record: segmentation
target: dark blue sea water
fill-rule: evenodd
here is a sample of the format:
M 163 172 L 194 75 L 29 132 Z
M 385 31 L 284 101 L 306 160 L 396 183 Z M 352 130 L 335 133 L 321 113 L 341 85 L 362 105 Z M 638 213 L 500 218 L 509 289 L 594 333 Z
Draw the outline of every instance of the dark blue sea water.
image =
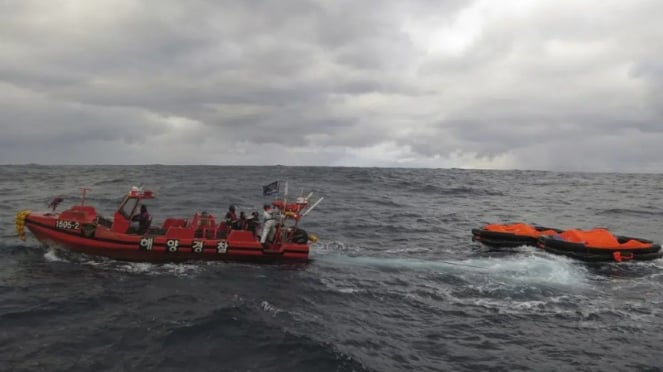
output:
M 532 171 L 494 171 L 297 167 L 59 166 L 0 166 L 0 371 L 317 371 L 662 371 L 663 362 L 663 261 L 590 265 L 523 246 L 509 252 L 490 251 L 470 241 L 470 230 L 485 223 L 521 221 L 562 228 L 604 226 L 617 233 L 663 241 L 663 175 L 557 173 Z M 303 222 L 303 227 L 321 238 L 312 248 L 312 263 L 297 265 L 265 265 L 225 262 L 172 264 L 127 263 L 79 255 L 40 246 L 32 236 L 24 243 L 15 237 L 14 216 L 19 209 L 43 210 L 56 194 L 65 197 L 63 208 L 79 201 L 79 187 L 89 187 L 88 201 L 109 216 L 127 188 L 139 184 L 156 189 L 160 198 L 149 204 L 155 223 L 170 215 L 190 216 L 196 210 L 222 214 L 230 203 L 248 211 L 264 203 L 260 187 L 276 179 L 288 180 L 291 196 L 302 189 L 326 198 Z

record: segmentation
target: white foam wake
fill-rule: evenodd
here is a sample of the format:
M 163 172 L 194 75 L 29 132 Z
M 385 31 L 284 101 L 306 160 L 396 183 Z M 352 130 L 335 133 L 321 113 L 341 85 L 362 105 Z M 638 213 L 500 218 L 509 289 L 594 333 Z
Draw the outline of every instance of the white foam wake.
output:
M 407 258 L 373 257 L 365 256 L 349 256 L 328 254 L 314 258 L 315 264 L 350 267 L 361 266 L 365 267 L 388 268 L 406 270 L 453 274 L 471 282 L 483 282 L 487 276 L 492 282 L 498 281 L 504 284 L 520 285 L 529 283 L 534 284 L 547 284 L 557 286 L 568 286 L 575 287 L 588 285 L 588 271 L 583 265 L 570 259 L 558 256 L 529 254 L 525 255 L 520 254 L 508 257 L 490 258 L 479 258 L 464 260 L 426 260 Z

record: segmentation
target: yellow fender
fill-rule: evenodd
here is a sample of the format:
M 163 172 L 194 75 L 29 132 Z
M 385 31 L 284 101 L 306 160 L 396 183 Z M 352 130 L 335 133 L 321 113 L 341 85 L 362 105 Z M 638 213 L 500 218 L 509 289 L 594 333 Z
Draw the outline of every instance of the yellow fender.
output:
M 308 240 L 314 243 L 318 241 L 318 237 L 316 235 L 309 233 L 308 234 Z
M 25 236 L 25 221 L 26 217 L 32 212 L 29 210 L 22 210 L 17 213 L 15 221 L 16 227 L 16 231 L 19 238 L 23 241 L 25 241 L 26 237 Z
M 294 212 L 290 211 L 286 211 L 284 215 L 287 217 L 296 218 L 297 216 L 298 215 Z

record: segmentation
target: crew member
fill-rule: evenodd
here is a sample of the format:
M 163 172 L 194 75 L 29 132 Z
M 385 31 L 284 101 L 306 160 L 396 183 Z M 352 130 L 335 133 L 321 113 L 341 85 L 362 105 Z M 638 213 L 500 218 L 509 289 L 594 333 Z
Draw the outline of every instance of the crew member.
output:
M 246 230 L 247 228 L 247 217 L 244 211 L 241 211 L 239 217 L 237 224 L 237 228 L 241 230 Z
M 263 227 L 260 240 L 260 243 L 264 245 L 269 237 L 273 232 L 274 227 L 275 223 L 275 217 L 270 204 L 265 204 L 263 209 Z
M 259 215 L 257 211 L 253 211 L 249 217 L 247 219 L 247 230 L 251 231 L 254 236 L 256 235 L 256 231 L 258 226 L 260 222 L 259 219 Z
M 236 229 L 237 227 L 237 223 L 238 221 L 236 213 L 236 209 L 234 205 L 230 205 L 228 211 L 225 216 L 225 222 L 228 228 L 231 229 L 231 228 Z
M 152 218 L 150 214 L 148 213 L 146 205 L 141 205 L 140 213 L 133 216 L 131 220 L 135 222 L 136 221 L 139 223 L 138 234 L 143 235 L 149 228 L 151 224 Z

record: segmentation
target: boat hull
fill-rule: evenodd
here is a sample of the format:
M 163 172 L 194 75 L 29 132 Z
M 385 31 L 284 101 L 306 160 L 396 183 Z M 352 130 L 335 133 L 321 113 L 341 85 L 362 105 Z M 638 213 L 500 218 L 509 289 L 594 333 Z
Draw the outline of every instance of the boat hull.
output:
M 479 229 L 472 229 L 472 241 L 478 242 L 492 248 L 512 248 L 522 246 L 536 246 L 537 238 L 516 235 L 510 233 L 496 232 Z
M 268 262 L 283 261 L 308 261 L 309 245 L 286 242 L 270 245 L 265 248 L 249 231 L 233 231 L 224 239 L 198 237 L 186 238 L 161 235 L 118 234 L 102 226 L 95 226 L 92 232 L 83 228 L 62 229 L 55 226 L 55 222 L 28 216 L 25 221 L 25 225 L 39 241 L 47 245 L 52 245 L 76 252 L 126 261 L 157 262 L 175 262 L 195 260 L 222 260 Z

